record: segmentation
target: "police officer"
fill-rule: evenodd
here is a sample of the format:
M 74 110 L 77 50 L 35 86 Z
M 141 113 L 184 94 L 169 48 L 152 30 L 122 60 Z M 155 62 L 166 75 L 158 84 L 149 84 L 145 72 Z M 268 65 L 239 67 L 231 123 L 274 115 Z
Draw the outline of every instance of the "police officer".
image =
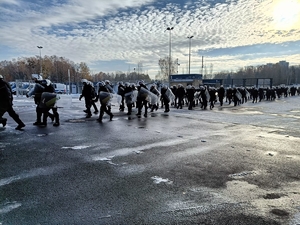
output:
M 123 82 L 119 82 L 118 87 L 118 95 L 122 96 L 121 97 L 121 100 L 119 110 L 123 112 L 125 108 L 124 102 L 125 98 L 124 99 L 125 95 L 124 97 L 125 92 L 125 88 L 123 84 Z
M 131 115 L 132 111 L 133 103 L 133 97 L 132 99 L 133 95 L 133 89 L 129 82 L 125 82 L 125 86 L 124 93 L 125 100 L 127 107 L 128 110 L 127 115 Z
M 168 87 L 165 85 L 163 85 L 161 89 L 161 97 L 165 108 L 164 112 L 166 113 L 170 111 L 169 107 L 170 99 L 168 95 L 167 96 Z
M 156 84 L 152 84 L 150 88 L 150 92 L 151 92 L 156 95 L 158 99 L 160 98 L 161 94 L 158 90 L 156 86 L 157 86 Z M 150 105 L 151 111 L 152 113 L 153 111 L 155 110 L 153 109 L 158 110 L 158 102 L 157 102 L 154 104 Z
M 193 109 L 194 101 L 195 88 L 191 85 L 188 85 L 186 91 L 188 102 L 188 110 L 192 110 Z
M 21 120 L 19 117 L 19 115 L 14 111 L 13 106 L 13 97 L 12 90 L 10 84 L 3 80 L 3 76 L 1 74 L 0 77 L 0 123 L 2 123 L 3 127 L 5 127 L 7 122 L 7 119 L 2 117 L 6 111 L 12 119 L 13 117 L 14 121 L 19 125 L 14 129 L 18 130 L 22 130 L 23 127 L 25 127 L 25 125 Z
M 214 87 L 210 87 L 208 93 L 209 91 L 209 96 L 210 96 L 209 100 L 210 104 L 210 109 L 212 110 L 214 108 L 214 104 L 216 100 L 216 89 Z
M 182 84 L 178 84 L 178 89 L 177 87 L 176 95 L 178 99 L 177 109 L 180 109 L 178 108 L 182 109 L 184 102 L 184 97 L 186 93 L 184 86 Z
M 36 84 L 34 88 L 35 92 L 34 93 L 34 101 L 36 105 L 36 121 L 32 124 L 34 125 L 38 125 L 38 126 L 42 125 L 46 125 L 40 121 L 43 114 L 43 108 L 40 107 L 41 102 L 41 98 L 42 94 L 47 86 L 47 81 L 45 80 L 43 80 L 42 76 L 38 74 L 32 74 L 32 78 Z M 54 121 L 54 115 L 48 112 L 47 115 L 52 119 L 50 120 Z M 27 97 L 29 97 L 28 94 Z M 46 90 L 48 90 L 47 88 Z
M 146 92 L 148 89 L 144 83 L 144 81 L 141 81 L 139 82 L 138 91 L 137 101 L 138 113 L 135 115 L 140 116 L 141 116 L 141 114 L 143 106 L 144 106 L 145 110 L 144 117 L 147 117 L 148 104 L 147 99 L 148 94 Z
M 90 118 L 92 115 L 91 110 L 93 94 L 93 90 L 91 85 L 90 85 L 88 80 L 84 79 L 83 79 L 80 81 L 84 84 L 83 85 L 82 93 L 79 98 L 80 102 L 81 100 L 84 96 L 85 100 L 85 105 L 86 109 L 85 111 L 87 115 L 86 114 L 86 118 Z
M 105 80 L 104 83 L 104 85 L 109 92 L 110 93 L 114 94 L 113 86 L 109 80 Z M 107 109 L 108 109 L 110 113 L 111 111 L 111 105 L 107 105 Z
M 49 115 L 51 119 L 52 118 L 52 114 L 49 111 L 51 108 L 53 112 L 53 116 L 55 120 L 55 123 L 54 121 L 53 126 L 59 126 L 60 124 L 59 120 L 59 116 L 57 108 L 54 103 L 54 105 L 48 106 L 44 106 L 43 109 L 43 121 L 42 125 L 46 126 L 47 124 L 47 118 Z M 46 92 L 51 94 L 55 94 L 55 95 L 51 95 L 51 96 L 56 98 L 56 94 L 55 93 L 55 89 L 51 81 L 47 79 L 46 78 L 46 83 L 45 88 L 43 93 L 47 93 Z M 45 94 L 42 94 L 42 103 L 43 101 L 43 95 Z
M 223 86 L 224 85 L 221 85 L 218 90 L 217 93 L 218 93 L 218 97 L 220 104 L 220 106 L 223 106 L 223 100 L 225 96 L 225 90 Z
M 107 103 L 109 102 L 110 98 L 110 92 L 107 88 L 103 82 L 99 82 L 98 84 L 99 88 L 98 93 L 100 104 L 100 111 L 99 118 L 96 120 L 101 123 L 102 123 L 102 121 L 104 113 L 107 113 L 110 117 L 110 121 L 112 121 L 113 116 L 114 116 L 108 108 Z

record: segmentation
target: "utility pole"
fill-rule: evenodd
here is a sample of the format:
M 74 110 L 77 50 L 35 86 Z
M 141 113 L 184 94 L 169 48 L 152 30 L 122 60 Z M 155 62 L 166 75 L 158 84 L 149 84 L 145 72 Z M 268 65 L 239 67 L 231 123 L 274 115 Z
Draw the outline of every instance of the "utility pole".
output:
M 170 86 L 171 76 L 170 78 L 171 72 L 171 31 L 175 28 L 173 27 L 167 27 L 169 28 L 165 29 L 169 31 L 169 59 L 168 66 L 169 64 L 168 68 L 169 66 L 168 71 L 169 72 L 168 75 L 169 84 Z
M 42 62 L 41 53 L 41 49 L 44 47 L 40 46 L 37 46 L 38 49 L 39 47 L 40 55 L 40 75 L 42 76 L 43 75 L 42 70 Z
M 190 75 L 190 70 L 191 56 L 191 39 L 195 36 L 190 36 L 186 38 L 190 39 L 189 40 L 189 73 Z

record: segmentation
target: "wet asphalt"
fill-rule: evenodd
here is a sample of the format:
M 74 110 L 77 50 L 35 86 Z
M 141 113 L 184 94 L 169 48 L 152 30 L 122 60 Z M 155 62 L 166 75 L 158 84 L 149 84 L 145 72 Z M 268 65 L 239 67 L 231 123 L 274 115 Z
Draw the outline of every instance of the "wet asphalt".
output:
M 300 126 L 300 96 L 278 99 L 274 102 L 246 103 L 236 107 L 226 104 L 222 107 L 217 103 L 213 110 L 201 110 L 198 105 L 192 110 L 171 108 L 170 113 L 164 113 L 162 108 L 152 113 L 148 113 L 148 117 L 127 116 L 125 112 L 119 112 L 117 103 L 113 104 L 112 111 L 115 115 L 112 122 L 106 114 L 101 124 L 96 121 L 99 115 L 95 114 L 87 120 L 83 111 L 85 103 L 74 96 L 71 107 L 59 108 L 61 126 L 53 127 L 49 119 L 47 127 L 39 127 L 31 125 L 35 120 L 35 107 L 32 100 L 17 96 L 14 101 L 14 107 L 26 125 L 23 132 L 15 130 L 16 125 L 6 113 L 9 122 L 5 128 L 0 127 L 0 225 L 69 224 L 205 224 L 293 225 L 300 224 Z

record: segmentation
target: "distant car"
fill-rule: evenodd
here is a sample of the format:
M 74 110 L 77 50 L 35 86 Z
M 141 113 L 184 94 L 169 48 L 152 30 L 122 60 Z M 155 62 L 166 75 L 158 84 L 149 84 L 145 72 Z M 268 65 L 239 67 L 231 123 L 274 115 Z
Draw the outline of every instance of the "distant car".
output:
M 55 91 L 56 93 L 61 94 L 66 94 L 67 93 L 67 89 L 65 84 L 59 83 L 54 83 L 53 86 L 54 84 Z
M 16 94 L 16 83 L 14 82 L 9 82 L 10 86 L 11 86 L 12 92 L 15 96 Z
M 35 83 L 23 82 L 19 87 L 19 94 L 24 95 L 26 95 L 35 85 Z
M 23 95 L 24 95 L 33 87 L 34 87 L 35 84 L 27 82 L 17 82 L 19 83 L 14 82 L 10 82 L 11 87 L 12 91 L 13 94 L 16 95 L 18 90 L 18 94 Z M 17 86 L 18 83 L 18 88 Z

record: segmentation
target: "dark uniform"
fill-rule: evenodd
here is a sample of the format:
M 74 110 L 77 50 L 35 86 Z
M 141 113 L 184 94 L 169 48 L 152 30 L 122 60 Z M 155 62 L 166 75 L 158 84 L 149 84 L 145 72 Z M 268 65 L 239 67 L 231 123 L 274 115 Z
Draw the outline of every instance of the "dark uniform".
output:
M 114 94 L 113 86 L 110 82 L 109 80 L 105 80 L 104 84 L 107 89 L 109 92 L 110 93 Z M 111 111 L 111 107 L 109 104 L 107 107 L 109 111 Z
M 177 99 L 178 101 L 177 96 L 177 90 L 178 88 L 174 85 L 170 88 L 175 97 L 174 102 L 174 107 L 177 107 Z
M 209 91 L 210 101 L 209 99 L 210 103 L 210 109 L 213 109 L 214 108 L 214 104 L 216 100 L 216 92 L 215 88 L 210 88 Z
M 83 85 L 82 94 L 80 96 L 79 100 L 81 100 L 83 96 L 85 99 L 85 105 L 86 109 L 85 111 L 87 115 L 86 114 L 86 118 L 90 118 L 92 116 L 91 109 L 93 98 L 93 87 L 87 83 L 89 82 L 85 79 L 82 80 Z
M 228 104 L 230 105 L 233 99 L 233 89 L 232 88 L 228 88 L 226 92 L 226 103 L 228 99 Z
M 3 80 L 3 76 L 1 74 L 0 77 L 0 123 L 2 123 L 3 127 L 5 127 L 7 122 L 7 118 L 3 118 L 4 113 L 8 113 L 10 117 L 14 119 L 14 121 L 19 125 L 14 129 L 18 130 L 22 130 L 23 127 L 25 127 L 25 125 L 21 120 L 19 117 L 19 115 L 14 111 L 13 106 L 13 97 L 12 90 L 10 84 Z
M 161 96 L 165 109 L 164 113 L 165 111 L 165 113 L 170 111 L 169 106 L 170 101 L 169 96 L 167 96 L 166 92 L 168 91 L 168 87 L 164 85 L 161 89 Z
M 185 88 L 184 89 L 183 85 L 179 84 L 176 92 L 176 95 L 178 99 L 177 106 L 177 110 L 178 108 L 182 109 L 184 102 L 184 97 L 186 93 Z
M 225 96 L 225 90 L 223 86 L 220 86 L 220 87 L 217 92 L 218 92 L 218 97 L 220 104 L 221 107 L 223 104 L 223 100 Z
M 96 115 L 99 111 L 97 107 L 96 102 L 98 102 L 98 97 L 95 89 L 93 83 L 91 83 L 92 89 L 92 94 L 93 92 L 92 96 L 92 100 L 91 102 L 93 109 L 94 107 L 94 112 Z
M 112 121 L 113 116 L 114 116 L 109 109 L 107 105 L 107 102 L 109 99 L 108 95 L 105 95 L 105 93 L 110 93 L 110 92 L 104 84 L 103 82 L 100 82 L 98 83 L 99 87 L 98 93 L 100 104 L 101 104 L 100 109 L 99 119 L 98 117 L 97 121 L 101 123 L 103 118 L 104 113 L 107 113 L 110 117 L 110 121 Z
M 125 87 L 122 82 L 119 82 L 118 88 L 118 92 L 117 94 L 121 96 L 121 101 L 119 110 L 123 112 L 125 108 L 125 103 L 124 105 L 125 98 L 124 93 L 125 95 Z
M 159 99 L 159 96 L 162 94 L 157 90 L 156 85 L 157 84 L 153 84 L 150 88 L 150 92 L 151 92 L 157 96 Z M 151 109 L 151 113 L 152 112 L 155 110 L 153 109 L 158 110 L 158 102 L 155 104 L 150 105 Z
M 189 84 L 186 90 L 187 97 L 188 101 L 188 110 L 192 110 L 194 103 L 194 98 L 195 92 L 196 92 L 194 87 L 190 85 Z
M 127 81 L 125 84 L 124 95 L 124 99 L 126 103 L 127 108 L 128 110 L 127 115 L 131 115 L 132 111 L 133 103 L 132 95 L 133 89 Z
M 252 92 L 251 90 L 252 94 L 252 103 L 257 103 L 258 99 L 258 97 L 259 93 L 257 88 L 253 87 Z
M 34 97 L 34 101 L 36 105 L 36 121 L 32 124 L 35 125 L 46 125 L 46 124 L 41 122 L 42 117 L 44 109 L 40 106 L 41 102 L 42 93 L 50 90 L 47 87 L 47 81 L 42 79 L 42 76 L 41 76 L 37 74 L 33 74 L 32 77 L 34 81 L 36 84 L 34 88 L 35 90 Z M 53 122 L 55 116 L 48 112 L 47 115 L 48 116 L 50 117 Z M 55 89 L 54 90 L 55 92 Z M 52 90 L 51 91 L 52 93 Z
M 144 117 L 148 117 L 147 116 L 148 103 L 146 98 L 147 98 L 146 94 L 142 93 L 141 92 L 141 88 L 143 88 L 147 90 L 148 90 L 144 83 L 141 80 L 139 83 L 138 90 L 137 103 L 138 113 L 136 115 L 140 116 L 142 111 L 143 105 L 145 109 Z
M 58 110 L 56 106 L 52 106 L 50 107 L 43 107 L 43 121 L 42 125 L 46 126 L 47 124 L 47 118 L 49 116 L 53 122 L 54 118 L 55 119 L 55 123 L 54 121 L 53 126 L 58 126 L 60 125 L 59 118 Z M 50 93 L 55 93 L 55 89 L 52 83 L 48 79 L 48 82 L 46 82 L 46 87 L 45 85 L 44 94 L 45 92 Z M 52 109 L 53 114 L 50 113 L 49 110 Z

